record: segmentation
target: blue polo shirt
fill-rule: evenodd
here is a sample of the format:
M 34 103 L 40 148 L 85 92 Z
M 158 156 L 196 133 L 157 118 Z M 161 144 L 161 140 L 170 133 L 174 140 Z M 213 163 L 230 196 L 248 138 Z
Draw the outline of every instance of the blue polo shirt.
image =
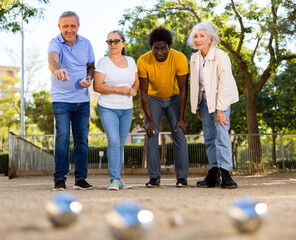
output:
M 77 34 L 77 40 L 73 46 L 66 42 L 60 33 L 56 38 L 53 38 L 49 44 L 48 54 L 53 53 L 57 53 L 59 56 L 59 63 L 60 67 L 67 70 L 69 77 L 69 81 L 67 82 L 59 81 L 54 74 L 51 74 L 51 86 L 50 95 L 52 102 L 60 102 L 77 103 L 86 102 L 90 101 L 89 92 L 88 88 L 84 88 L 80 86 L 79 82 L 87 77 L 87 64 L 95 62 L 95 57 L 93 49 L 91 44 L 89 40 Z

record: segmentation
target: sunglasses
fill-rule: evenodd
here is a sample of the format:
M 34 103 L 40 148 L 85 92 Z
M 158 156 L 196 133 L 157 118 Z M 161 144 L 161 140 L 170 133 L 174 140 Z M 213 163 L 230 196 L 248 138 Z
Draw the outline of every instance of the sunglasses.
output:
M 117 39 L 113 39 L 115 40 L 106 40 L 106 43 L 111 46 L 114 42 L 114 45 L 117 45 L 123 40 Z

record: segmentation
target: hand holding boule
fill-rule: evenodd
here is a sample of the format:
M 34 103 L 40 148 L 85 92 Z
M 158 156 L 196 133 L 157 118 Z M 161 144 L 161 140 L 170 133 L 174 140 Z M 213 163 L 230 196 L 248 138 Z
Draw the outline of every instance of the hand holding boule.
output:
M 55 73 L 56 76 L 59 81 L 64 81 L 68 82 L 69 81 L 69 77 L 66 69 L 58 69 L 60 70 L 56 70 Z

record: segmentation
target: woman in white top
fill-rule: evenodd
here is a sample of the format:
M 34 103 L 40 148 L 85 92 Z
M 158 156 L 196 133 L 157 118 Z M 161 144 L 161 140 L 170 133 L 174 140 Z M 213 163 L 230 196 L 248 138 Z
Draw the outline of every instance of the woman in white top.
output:
M 139 85 L 139 81 L 138 77 L 136 64 L 133 58 L 126 56 L 125 49 L 125 39 L 123 34 L 118 31 L 113 31 L 108 34 L 107 41 L 110 54 L 108 57 L 101 58 L 97 64 L 94 77 L 94 91 L 100 93 L 98 100 L 98 110 L 101 121 L 107 136 L 108 142 L 107 157 L 108 155 L 108 166 L 110 177 L 110 184 L 108 189 L 111 190 L 126 189 L 131 188 L 131 185 L 125 184 L 121 179 L 121 172 L 122 166 L 124 145 L 130 129 L 132 119 L 133 107 L 133 97 L 136 96 Z
M 199 187 L 211 188 L 209 187 L 237 188 L 237 185 L 230 176 L 229 172 L 232 170 L 232 155 L 229 137 L 230 121 L 230 105 L 238 101 L 238 92 L 236 83 L 232 74 L 231 63 L 227 53 L 215 47 L 220 41 L 217 33 L 217 29 L 211 24 L 207 22 L 201 22 L 194 26 L 188 38 L 188 44 L 199 51 L 192 55 L 190 62 L 190 80 L 191 102 L 191 112 L 197 113 L 197 117 L 202 121 L 203 132 L 206 145 L 206 150 L 209 163 L 207 167 L 209 173 L 203 181 L 198 181 L 196 185 Z M 222 184 L 220 181 L 220 173 L 222 178 Z

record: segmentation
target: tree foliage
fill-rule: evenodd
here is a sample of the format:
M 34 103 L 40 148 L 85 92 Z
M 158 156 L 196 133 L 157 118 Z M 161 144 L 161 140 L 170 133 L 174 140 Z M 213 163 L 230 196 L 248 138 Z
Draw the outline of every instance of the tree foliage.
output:
M 276 134 L 280 132 L 295 131 L 296 127 L 296 80 L 296 61 L 295 60 L 285 64 L 285 68 L 284 71 L 277 75 L 273 80 L 268 82 L 264 87 L 260 93 L 258 97 L 258 101 L 259 119 L 263 122 L 267 129 L 271 129 L 273 142 L 272 147 L 272 157 L 274 165 L 278 164 L 277 163 L 276 150 L 276 142 L 277 136 Z
M 21 30 L 21 21 L 22 11 L 23 13 L 23 18 L 24 22 L 28 23 L 30 19 L 37 17 L 41 17 L 44 11 L 44 8 L 39 8 L 31 6 L 30 5 L 19 0 L 8 0 L 4 1 L 0 1 L 0 30 L 4 30 L 9 31 L 14 33 L 16 32 L 20 32 Z M 34 2 L 37 2 L 39 6 L 40 5 L 48 4 L 50 0 L 37 0 Z
M 266 84 L 260 93 L 258 97 L 258 109 L 260 113 L 259 116 L 268 127 L 272 129 L 272 133 L 276 133 L 286 131 L 296 131 L 296 65 L 296 61 L 292 61 L 285 64 L 284 70 L 271 81 Z
M 96 116 L 95 117 L 91 117 L 90 120 L 94 125 L 100 129 L 100 131 L 104 132 L 104 129 L 101 121 L 100 118 L 98 111 L 98 108 L 96 104 L 94 108 Z
M 33 97 L 32 96 L 34 92 L 39 91 L 44 88 L 44 82 L 40 81 L 40 72 L 39 72 L 42 68 L 44 64 L 40 57 L 40 55 L 39 51 L 35 49 L 31 49 L 28 53 L 28 55 L 27 59 L 25 63 L 25 77 L 26 85 L 24 94 L 25 100 L 26 101 Z
M 33 93 L 33 101 L 28 102 L 26 108 L 26 116 L 30 118 L 31 121 L 35 124 L 36 124 L 40 131 L 41 131 L 45 134 L 53 134 L 54 130 L 54 119 L 52 106 L 49 93 L 48 91 L 41 90 L 43 91 Z
M 144 118 L 143 113 L 144 115 L 142 108 L 141 110 L 141 105 L 138 93 L 137 95 L 133 101 L 133 110 L 132 123 L 130 128 L 130 132 L 131 131 L 135 129 L 142 129 L 144 128 L 144 124 L 143 119 Z M 91 117 L 90 119 L 93 124 L 100 129 L 101 132 L 105 132 L 101 121 L 98 112 L 97 104 L 94 108 L 95 112 L 95 117 Z
M 20 110 L 20 100 L 18 84 L 20 80 L 17 76 L 19 69 L 15 68 L 9 68 L 1 68 L 0 87 L 0 128 L 1 136 L 0 141 L 2 141 L 0 152 L 8 149 L 8 135 L 9 131 L 19 132 Z
M 119 23 L 123 26 L 129 25 L 125 30 L 129 44 L 127 48 L 127 53 L 137 61 L 141 55 L 151 50 L 148 41 L 149 34 L 156 26 L 162 25 L 171 30 L 173 35 L 173 39 L 172 48 L 184 53 L 189 60 L 192 50 L 186 43 L 186 37 L 191 29 L 193 20 L 193 17 L 185 13 L 177 12 L 180 14 L 170 15 L 166 16 L 166 12 L 161 11 L 162 5 L 157 5 L 155 11 L 153 10 L 147 14 L 148 10 L 140 6 L 137 7 L 133 10 L 127 9 Z M 190 106 L 187 104 L 186 111 L 186 119 L 189 124 L 187 128 L 187 133 L 200 133 L 201 129 L 201 124 L 195 115 L 190 112 Z M 134 110 L 135 116 L 133 120 L 134 125 L 144 128 L 144 120 L 143 122 L 144 114 L 141 105 L 139 94 L 134 100 Z M 162 121 L 162 131 L 169 131 L 169 127 L 166 121 Z M 188 96 L 188 102 L 189 100 L 189 94 Z
M 219 47 L 225 50 L 229 55 L 233 64 L 233 71 L 241 94 L 245 94 L 246 98 L 246 116 L 248 133 L 253 134 L 259 134 L 257 114 L 257 101 L 258 95 L 267 81 L 274 77 L 277 69 L 285 60 L 290 60 L 296 58 L 296 54 L 290 49 L 286 47 L 293 39 L 295 35 L 295 2 L 292 0 L 270 0 L 265 4 L 255 0 L 231 0 L 227 1 L 211 0 L 198 1 L 192 0 L 158 0 L 156 4 L 150 9 L 146 9 L 140 6 L 132 10 L 127 10 L 120 23 L 127 27 L 127 33 L 131 40 L 132 45 L 147 38 L 147 33 L 156 25 L 163 24 L 173 31 L 174 37 L 181 40 L 174 44 L 185 47 L 180 50 L 186 54 L 185 41 L 192 26 L 201 21 L 208 21 L 214 24 L 218 29 L 221 41 Z M 256 164 L 260 163 L 261 153 L 260 141 L 259 137 L 249 137 L 249 154 L 251 166 L 251 171 L 253 171 Z

